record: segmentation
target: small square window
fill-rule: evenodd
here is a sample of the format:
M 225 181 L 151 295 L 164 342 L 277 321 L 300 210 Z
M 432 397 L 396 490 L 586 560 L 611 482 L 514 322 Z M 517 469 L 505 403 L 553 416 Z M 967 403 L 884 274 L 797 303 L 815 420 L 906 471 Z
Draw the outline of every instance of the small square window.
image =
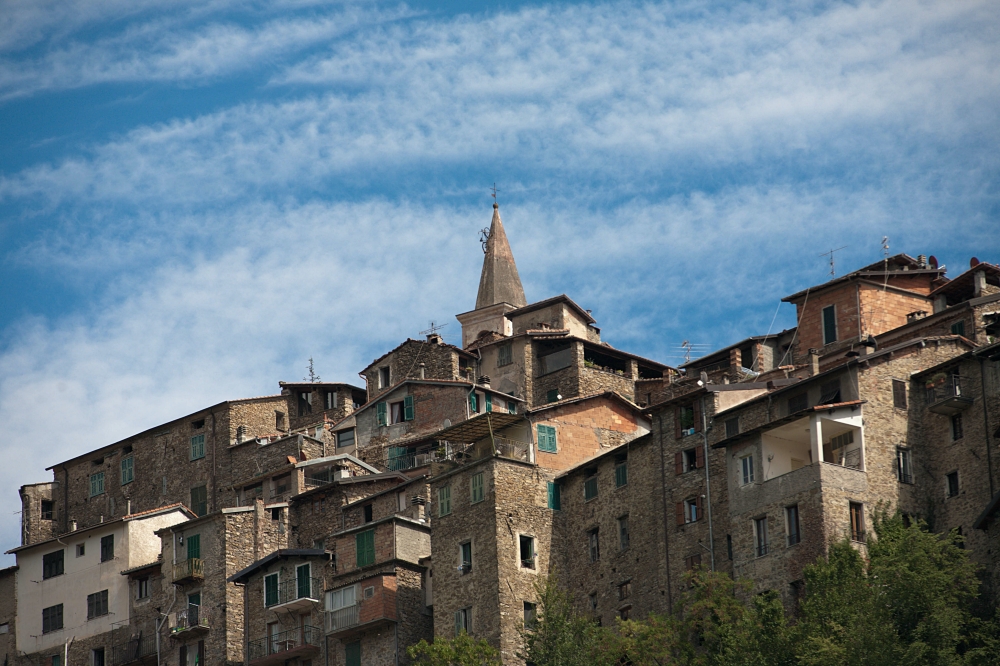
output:
M 204 428 L 205 424 L 205 419 L 200 419 L 192 422 L 191 424 L 193 430 L 198 430 Z
M 701 565 L 701 555 L 700 553 L 685 558 L 685 569 L 688 571 L 693 571 Z
M 337 441 L 337 447 L 341 448 L 353 446 L 355 442 L 355 434 L 353 428 L 348 430 L 340 431 L 336 433 Z
M 546 402 L 550 402 L 549 403 L 558 401 L 560 397 L 558 389 L 552 389 L 547 392 L 546 398 Z
M 618 594 L 619 602 L 629 598 L 631 593 L 631 580 L 625 582 L 618 585 Z
M 82 543 L 81 544 L 77 544 L 76 549 L 76 556 L 79 557 L 83 557 L 85 554 L 86 548 L 85 550 L 85 545 L 86 544 Z
M 788 408 L 788 413 L 791 414 L 805 410 L 808 406 L 808 393 L 802 393 L 789 398 L 787 402 Z
M 53 520 L 54 512 L 54 502 L 49 500 L 41 500 L 40 507 L 40 518 L 43 520 Z

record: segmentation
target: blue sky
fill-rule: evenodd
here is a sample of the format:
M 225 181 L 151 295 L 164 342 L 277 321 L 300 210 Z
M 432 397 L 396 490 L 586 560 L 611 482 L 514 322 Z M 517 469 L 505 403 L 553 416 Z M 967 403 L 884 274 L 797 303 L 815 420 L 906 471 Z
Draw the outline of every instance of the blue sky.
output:
M 356 373 L 372 359 L 436 321 L 448 341 L 460 340 L 455 314 L 473 308 L 481 260 L 478 231 L 489 224 L 493 181 L 529 301 L 565 292 L 594 312 L 606 340 L 619 347 L 674 364 L 683 339 L 711 348 L 794 325 L 793 309 L 779 298 L 826 278 L 825 251 L 836 247 L 839 272 L 878 260 L 884 235 L 892 252 L 935 254 L 956 275 L 972 257 L 1000 261 L 1000 84 L 1000 15 L 988 0 L 941 2 L 416 3 L 198 0 L 0 0 L 0 418 L 4 428 L 0 538 L 7 548 L 18 544 L 18 485 L 48 479 L 44 467 L 224 399 L 275 393 L 278 381 L 300 379 L 310 356 L 323 380 L 361 383 Z

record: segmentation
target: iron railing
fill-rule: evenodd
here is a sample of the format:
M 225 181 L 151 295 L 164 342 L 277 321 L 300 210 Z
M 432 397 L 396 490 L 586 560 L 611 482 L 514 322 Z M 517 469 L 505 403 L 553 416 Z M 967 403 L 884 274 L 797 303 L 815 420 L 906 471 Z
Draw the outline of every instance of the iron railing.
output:
M 318 628 L 306 625 L 300 628 L 278 633 L 248 642 L 248 658 L 251 663 L 256 660 L 265 657 L 290 651 L 307 645 L 319 647 L 322 634 Z
M 502 457 L 526 462 L 529 461 L 530 447 L 528 443 L 494 435 L 493 440 L 496 455 Z
M 769 543 L 762 543 L 757 545 L 756 550 L 757 557 L 761 557 L 768 554 L 769 550 Z
M 325 621 L 326 633 L 331 633 L 352 627 L 358 625 L 360 621 L 360 603 L 355 604 L 331 611 L 325 611 Z
M 156 654 L 156 638 L 155 634 L 149 634 L 145 635 L 141 634 L 129 638 L 123 643 L 111 645 L 110 666 L 122 666 L 139 660 L 145 657 Z
M 203 578 L 203 561 L 198 558 L 191 558 L 177 563 L 173 567 L 173 580 L 176 581 L 191 578 Z
M 266 600 L 273 603 L 266 603 L 267 607 L 289 603 L 296 600 L 306 598 L 318 600 L 322 598 L 323 588 L 323 582 L 321 578 L 295 578 L 295 579 L 280 581 L 278 585 L 278 592 L 277 597 Z
M 949 375 L 944 379 L 939 381 L 931 385 L 925 387 L 925 396 L 927 404 L 932 404 L 950 398 L 963 397 L 969 394 L 969 389 L 966 381 L 968 378 L 957 375 Z
M 207 614 L 202 613 L 199 605 L 189 604 L 186 609 L 182 610 L 177 613 L 175 625 L 171 629 L 172 632 L 178 632 L 188 630 L 197 627 L 202 627 L 206 628 L 209 626 Z

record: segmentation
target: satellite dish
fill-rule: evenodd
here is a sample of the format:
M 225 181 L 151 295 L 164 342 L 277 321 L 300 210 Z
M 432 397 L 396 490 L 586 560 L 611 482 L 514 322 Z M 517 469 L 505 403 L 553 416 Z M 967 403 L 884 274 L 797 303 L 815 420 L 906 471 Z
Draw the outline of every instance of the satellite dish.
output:
M 970 260 L 970 268 L 973 268 L 980 264 L 980 262 L 977 257 L 972 257 Z
M 938 267 L 938 261 L 936 257 L 932 255 L 933 256 L 930 256 L 928 260 L 930 265 L 933 269 L 937 269 Z

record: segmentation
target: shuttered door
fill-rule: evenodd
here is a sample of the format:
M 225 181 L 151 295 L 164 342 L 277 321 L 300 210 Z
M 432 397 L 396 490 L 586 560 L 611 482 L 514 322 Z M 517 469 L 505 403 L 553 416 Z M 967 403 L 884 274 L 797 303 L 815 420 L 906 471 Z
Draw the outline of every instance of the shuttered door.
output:
M 345 660 L 346 666 L 361 666 L 361 644 L 359 640 L 348 644 L 345 647 Z
M 187 537 L 187 559 L 200 559 L 200 535 L 191 535 Z
M 297 566 L 296 572 L 297 582 L 297 597 L 300 599 L 311 597 L 311 588 L 310 567 L 307 563 L 306 565 Z
M 356 555 L 357 567 L 366 566 L 375 562 L 374 535 L 374 530 L 368 530 L 358 534 L 356 538 Z

